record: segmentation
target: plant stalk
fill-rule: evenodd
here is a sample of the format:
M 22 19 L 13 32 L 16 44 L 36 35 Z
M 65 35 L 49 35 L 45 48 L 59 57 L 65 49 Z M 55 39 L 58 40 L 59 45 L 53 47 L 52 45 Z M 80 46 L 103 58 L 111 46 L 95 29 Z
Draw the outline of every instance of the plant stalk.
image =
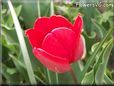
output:
M 73 69 L 72 70 L 72 66 L 70 70 L 69 72 L 70 72 L 73 79 L 76 85 L 77 82 L 77 79 Z

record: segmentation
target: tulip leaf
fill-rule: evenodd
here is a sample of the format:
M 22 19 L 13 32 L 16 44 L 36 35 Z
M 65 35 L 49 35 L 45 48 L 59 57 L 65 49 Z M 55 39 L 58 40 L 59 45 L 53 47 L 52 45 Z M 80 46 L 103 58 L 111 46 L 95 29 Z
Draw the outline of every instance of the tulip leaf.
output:
M 106 84 L 114 84 L 114 80 L 113 82 L 105 73 L 104 76 L 104 80 Z
M 90 72 L 86 73 L 81 83 L 84 84 L 93 84 L 94 82 L 94 71 L 92 69 Z
M 11 75 L 15 73 L 16 73 L 16 72 L 15 68 L 8 68 L 10 69 L 6 69 L 6 73 L 7 72 Z
M 107 11 L 100 15 L 102 16 L 99 16 L 103 18 L 100 18 L 100 23 L 105 22 L 109 20 L 109 17 L 114 15 L 112 10 L 108 10 L 110 11 Z
M 1 13 L 4 14 L 5 14 L 7 10 L 5 9 L 3 9 Z
M 2 27 L 8 30 L 11 30 L 11 28 L 4 24 L 1 24 Z
M 25 67 L 24 63 L 21 62 L 20 60 L 19 60 L 12 55 L 10 54 L 10 56 L 12 59 L 17 69 L 20 72 L 20 74 L 22 74 L 22 76 L 21 77 L 23 77 L 26 80 L 27 83 L 29 80 L 28 80 L 27 71 L 26 71 L 26 67 Z M 42 83 L 45 84 L 45 82 L 41 78 L 34 74 L 35 78 Z M 21 55 L 19 55 L 20 57 Z M 21 53 L 20 53 L 21 54 Z
M 18 4 L 21 4 L 23 9 L 22 8 L 22 13 L 21 11 L 20 16 L 25 20 L 23 20 L 26 27 L 26 28 L 30 28 L 34 26 L 33 25 L 35 21 L 36 18 L 40 16 L 38 16 L 39 13 L 41 17 L 42 16 L 49 16 L 50 14 L 50 8 L 49 3 L 50 5 L 50 0 L 39 0 L 40 1 L 38 2 L 38 0 L 29 0 L 30 1 L 26 0 L 15 0 L 18 1 Z M 39 3 L 40 4 L 39 8 L 40 6 L 40 13 L 38 11 L 39 9 L 37 5 Z
M 17 77 L 17 72 L 16 71 L 18 70 L 10 68 L 6 66 L 6 65 L 2 63 L 1 65 L 0 63 L 0 67 L 2 64 L 2 71 L 0 71 L 0 72 L 3 76 L 4 77 L 5 77 L 7 81 L 6 82 L 10 84 L 18 84 L 19 82 L 18 83 L 19 79 L 19 75 L 17 78 L 16 75 Z
M 99 65 L 102 61 L 102 58 L 101 58 L 104 52 L 105 48 L 106 47 L 103 47 L 105 44 L 105 42 L 101 49 L 100 52 L 99 51 L 96 55 L 95 62 L 93 66 L 93 69 L 96 74 L 97 68 L 98 70 Z M 92 52 L 94 52 L 98 46 L 99 44 L 99 42 L 95 43 L 92 47 Z M 107 43 L 106 42 L 106 44 L 107 44 Z
M 73 79 L 71 75 L 71 73 L 67 72 L 66 73 L 60 74 L 59 75 L 59 84 L 71 84 L 71 83 L 75 84 Z M 78 77 L 77 75 L 76 77 Z
M 99 24 L 96 20 L 91 19 L 93 25 L 94 24 L 93 26 L 94 30 L 95 31 L 97 35 L 100 39 L 104 37 L 106 33 L 106 31 L 103 26 Z
M 14 26 L 13 25 L 12 17 L 11 14 L 10 14 L 6 22 L 3 23 L 10 27 Z M 18 5 L 20 6 L 15 7 L 15 11 L 17 15 L 18 17 L 20 13 L 22 8 L 22 5 Z M 13 29 L 11 28 L 5 28 L 8 29 Z
M 108 41 L 107 40 L 110 36 L 113 31 L 113 28 L 109 29 L 109 30 L 106 35 L 103 39 L 99 44 L 96 50 L 95 49 L 95 53 L 94 51 L 91 56 L 89 58 L 82 72 L 81 76 L 81 80 L 82 80 L 84 76 L 91 64 L 94 64 L 92 63 L 96 60 L 93 58 L 95 58 L 97 53 L 99 53 L 99 51 L 102 47 L 102 45 L 106 42 L 104 41 Z
M 103 84 L 104 75 L 106 68 L 109 57 L 111 51 L 113 46 L 113 40 L 112 38 L 109 44 L 110 45 L 107 45 L 104 52 L 102 56 L 102 63 L 100 63 L 100 64 L 97 71 L 96 70 L 95 79 L 96 84 Z
M 77 81 L 80 82 L 80 78 L 81 72 L 83 68 L 83 64 L 82 61 L 79 61 L 73 64 L 72 65 L 73 68 L 77 78 Z
M 68 9 L 68 7 L 64 6 L 56 6 L 57 8 L 63 12 L 68 15 L 69 14 Z
M 7 44 L 11 44 L 9 45 L 13 44 L 17 44 L 18 46 L 18 41 L 15 29 L 11 29 L 9 30 L 5 28 L 2 28 L 2 34 L 4 35 L 5 39 L 7 42 Z
M 30 81 L 28 79 L 27 72 L 25 66 L 25 65 L 12 55 L 10 53 L 9 55 L 13 61 L 16 68 L 19 72 L 21 75 L 19 76 L 24 77 L 21 79 L 26 81 L 26 82 Z M 19 54 L 19 56 L 20 56 L 20 55 Z
M 107 49 L 106 50 L 106 46 L 111 42 L 109 41 L 105 43 L 104 43 L 102 47 L 103 47 L 100 51 L 100 52 L 96 54 L 96 61 L 93 67 L 92 66 L 92 70 L 94 70 L 95 74 L 98 69 L 101 63 L 102 63 L 103 55 Z M 105 78 L 101 81 L 106 84 L 108 83 L 111 84 L 112 82 L 108 77 L 105 73 L 104 77 Z M 92 48 L 92 52 L 94 52 L 99 44 L 99 43 L 100 42 L 96 43 L 92 46 L 91 50 Z M 101 77 L 99 74 L 98 78 Z M 100 71 L 102 69 L 101 67 Z M 111 38 L 111 40 L 112 40 L 112 39 Z M 107 76 L 107 77 L 106 78 L 106 76 Z

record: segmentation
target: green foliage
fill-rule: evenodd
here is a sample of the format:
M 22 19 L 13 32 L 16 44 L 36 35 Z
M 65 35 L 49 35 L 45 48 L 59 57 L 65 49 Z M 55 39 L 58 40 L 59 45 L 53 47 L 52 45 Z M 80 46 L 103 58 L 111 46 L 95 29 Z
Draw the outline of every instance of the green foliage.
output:
M 32 28 L 35 20 L 38 16 L 39 13 L 41 17 L 42 16 L 47 16 L 47 17 L 53 14 L 57 14 L 65 16 L 67 18 L 73 23 L 75 18 L 79 12 L 83 16 L 83 20 L 84 24 L 82 34 L 84 36 L 86 43 L 86 49 L 87 53 L 85 59 L 79 61 L 72 64 L 71 65 L 74 71 L 77 78 L 77 83 L 82 84 L 98 84 L 96 85 L 103 84 L 114 84 L 114 65 L 113 67 L 114 58 L 113 60 L 114 54 L 114 37 L 113 35 L 114 31 L 113 24 L 114 22 L 113 17 L 114 19 L 113 9 L 108 7 L 104 9 L 103 13 L 102 14 L 100 9 L 95 7 L 77 7 L 73 5 L 72 5 L 76 0 L 72 0 L 71 4 L 67 4 L 66 5 L 66 0 L 61 1 L 63 2 L 54 3 L 54 10 L 52 11 L 53 8 L 50 3 L 50 0 L 39 0 L 39 5 L 37 1 L 38 0 L 29 0 L 31 1 L 23 0 L 13 0 L 12 3 L 19 21 L 22 28 L 22 34 L 24 35 L 24 30 L 28 28 Z M 2 47 L 2 52 L 0 50 L 0 53 L 2 53 L 2 63 L 1 61 L 0 66 L 2 66 L 2 70 L 0 74 L 2 74 L 2 83 L 5 84 L 5 83 L 10 84 L 26 84 L 30 83 L 29 77 L 30 73 L 29 74 L 25 64 L 25 60 L 23 58 L 22 50 L 20 47 L 19 40 L 20 40 L 18 36 L 17 37 L 18 32 L 16 31 L 14 26 L 15 22 L 12 17 L 11 11 L 9 10 L 7 0 L 3 0 L 2 5 L 3 5 L 1 13 L 2 14 L 1 23 L 2 31 L 1 29 L 0 43 L 0 47 Z M 34 56 L 32 52 L 32 49 L 26 37 L 24 36 L 24 40 L 26 43 L 27 49 L 29 54 L 29 58 L 31 63 L 32 70 L 34 73 L 32 77 L 34 77 L 38 84 L 75 84 L 71 75 L 69 72 L 62 74 L 58 74 L 50 71 L 45 68 Z M 112 62 L 112 65 L 108 64 Z M 39 11 L 38 7 L 40 7 Z
M 91 71 L 86 73 L 81 83 L 84 84 L 93 84 L 94 82 L 94 71 L 92 69 Z
M 108 41 L 108 44 L 105 48 L 102 55 L 99 57 L 102 57 L 101 61 L 102 60 L 101 62 L 100 62 L 95 75 L 95 80 L 96 84 L 103 84 L 105 71 L 106 71 L 107 64 L 109 57 L 111 51 L 113 46 L 113 39 L 111 39 L 109 43 Z M 98 64 L 98 63 L 97 62 L 97 64 Z M 100 76 L 100 77 L 99 78 L 99 76 Z M 110 82 L 110 84 L 111 84 L 111 83 Z

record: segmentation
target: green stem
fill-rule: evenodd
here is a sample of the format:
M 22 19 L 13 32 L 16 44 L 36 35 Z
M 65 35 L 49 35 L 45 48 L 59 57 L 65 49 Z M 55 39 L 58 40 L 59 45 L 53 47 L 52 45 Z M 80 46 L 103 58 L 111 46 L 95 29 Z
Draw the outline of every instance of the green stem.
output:
M 49 70 L 47 68 L 47 72 L 49 83 L 50 85 L 51 83 L 51 79 Z
M 72 68 L 71 66 L 70 72 L 73 79 L 76 85 L 77 82 L 77 79 L 73 69 Z
M 39 0 L 38 0 L 37 4 L 38 2 L 38 17 L 42 16 L 41 15 L 40 10 L 40 4 Z
M 58 85 L 58 73 L 56 71 L 56 82 Z
M 51 13 L 49 14 L 54 15 L 54 4 L 53 0 L 51 0 L 50 5 Z

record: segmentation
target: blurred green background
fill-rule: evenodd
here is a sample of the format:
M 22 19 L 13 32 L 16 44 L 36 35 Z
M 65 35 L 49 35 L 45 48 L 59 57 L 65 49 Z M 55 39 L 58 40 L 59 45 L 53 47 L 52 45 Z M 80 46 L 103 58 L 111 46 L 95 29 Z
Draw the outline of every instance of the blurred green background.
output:
M 73 63 L 72 66 L 75 72 L 77 77 L 80 77 L 81 73 L 81 72 L 87 63 L 88 59 L 92 59 L 90 57 L 92 56 L 94 52 L 97 48 L 96 48 L 99 44 L 105 37 L 110 29 L 114 27 L 114 10 L 112 6 L 113 5 L 107 6 L 95 7 L 89 6 L 91 7 L 80 7 L 82 6 L 76 4 L 76 2 L 83 1 L 81 0 L 53 0 L 52 2 L 54 6 L 54 7 L 51 6 L 51 0 L 39 0 L 39 4 L 38 5 L 38 0 L 11 0 L 13 7 L 14 8 L 19 21 L 22 28 L 23 33 L 30 59 L 35 77 L 36 80 L 38 84 L 49 84 L 49 78 L 46 69 L 34 56 L 32 52 L 32 49 L 29 43 L 27 38 L 25 37 L 24 30 L 25 30 L 34 26 L 33 25 L 35 21 L 35 19 L 39 17 L 39 13 L 40 13 L 40 17 L 41 16 L 45 16 L 49 17 L 51 15 L 52 9 L 53 8 L 54 10 L 54 14 L 57 14 L 62 15 L 69 19 L 73 24 L 74 20 L 74 17 L 75 19 L 79 12 L 82 15 L 84 23 L 82 35 L 84 36 L 86 42 L 86 46 L 87 54 L 85 59 L 77 63 Z M 12 16 L 8 6 L 7 0 L 1 0 L 1 3 L 2 9 L 0 13 L 1 19 L 0 21 L 2 29 L 1 28 L 0 44 L 2 47 L 2 61 L 0 64 L 2 67 L 2 72 L 1 70 L 2 78 L 2 84 L 28 84 L 30 83 L 23 57 L 20 47 L 16 31 L 15 32 L 14 22 L 12 18 Z M 97 74 L 96 72 L 99 68 L 100 64 L 102 61 L 97 59 L 97 58 L 101 58 L 102 59 L 104 54 L 98 54 L 109 48 L 104 47 L 97 53 L 95 59 L 94 57 L 94 62 L 89 65 L 88 71 L 86 71 L 87 78 L 83 78 L 83 83 L 79 78 L 79 83 L 92 84 L 97 84 L 96 77 L 97 79 Z M 109 77 L 104 80 L 106 84 L 110 84 L 114 82 L 114 46 L 108 50 L 112 49 L 111 50 L 110 55 L 109 54 L 108 64 L 105 68 L 104 75 L 106 74 L 106 77 Z M 74 84 L 74 82 L 69 72 L 62 74 L 58 74 L 58 83 L 61 84 Z M 107 47 L 111 39 L 114 39 L 114 34 L 113 37 L 112 36 L 114 33 L 112 30 L 113 33 L 110 34 L 108 38 L 104 41 L 103 45 Z M 49 71 L 51 79 L 51 84 L 56 84 L 56 74 L 50 71 Z M 93 65 L 95 65 L 95 63 L 98 64 L 95 70 L 94 69 Z M 39 11 L 37 7 L 40 7 L 40 12 Z M 114 45 L 114 41 L 113 40 L 113 45 Z M 86 0 L 83 0 L 84 1 L 86 2 Z

